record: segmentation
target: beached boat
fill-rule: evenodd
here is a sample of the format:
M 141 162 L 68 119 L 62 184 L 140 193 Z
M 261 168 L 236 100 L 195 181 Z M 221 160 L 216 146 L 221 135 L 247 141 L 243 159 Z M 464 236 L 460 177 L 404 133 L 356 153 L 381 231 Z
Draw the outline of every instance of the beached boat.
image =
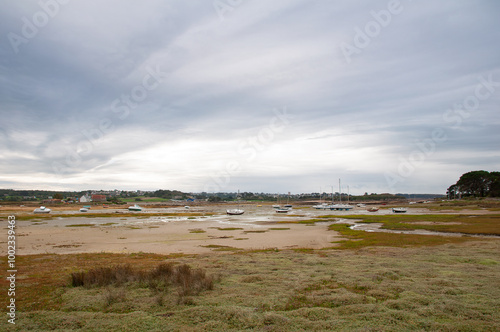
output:
M 230 209 L 226 210 L 226 212 L 228 215 L 242 215 L 245 211 L 241 209 Z
M 329 208 L 331 210 L 344 211 L 348 211 L 354 208 L 353 207 L 353 206 L 346 204 L 332 204 L 334 205 L 330 205 Z
M 403 213 L 407 212 L 407 209 L 402 207 L 398 207 L 400 208 L 392 208 L 392 212 L 395 213 Z
M 371 207 L 366 210 L 369 212 L 375 212 L 379 211 L 379 208 L 373 207 Z
M 280 207 L 275 210 L 277 214 L 278 213 L 287 213 L 292 209 L 286 208 L 282 208 Z
M 82 209 L 81 207 L 79 211 L 82 212 L 88 212 L 89 209 L 88 209 L 84 207 L 82 207 Z
M 39 208 L 37 208 L 32 212 L 37 213 L 50 213 L 51 211 L 51 209 L 44 207 L 46 206 L 42 206 Z
M 127 208 L 129 209 L 127 210 L 132 211 L 142 211 L 142 207 L 140 207 L 140 206 L 136 204 Z
M 236 199 L 238 203 L 238 204 L 237 208 L 233 209 L 227 209 L 226 212 L 229 215 L 241 215 L 246 211 L 240 208 L 240 193 L 238 189 L 238 195 L 237 193 Z
M 326 203 L 322 203 L 322 204 L 315 205 L 312 207 L 319 210 L 321 209 L 326 210 L 324 209 L 329 209 L 330 207 L 330 205 Z
M 332 205 L 329 206 L 329 209 L 332 210 L 343 211 L 347 211 L 353 209 L 353 206 L 352 206 L 348 204 L 342 204 L 342 198 L 341 185 L 341 181 L 339 178 L 339 203 L 337 204 L 333 204 L 333 187 L 332 190 Z

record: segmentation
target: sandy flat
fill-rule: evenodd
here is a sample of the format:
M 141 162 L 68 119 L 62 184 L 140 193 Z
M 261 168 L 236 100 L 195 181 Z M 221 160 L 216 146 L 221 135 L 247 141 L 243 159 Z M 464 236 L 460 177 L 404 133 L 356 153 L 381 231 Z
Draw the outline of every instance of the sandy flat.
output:
M 212 208 L 209 212 L 215 214 L 210 216 L 182 217 L 143 217 L 139 212 L 136 217 L 115 216 L 102 218 L 86 218 L 77 213 L 73 216 L 60 218 L 55 210 L 51 215 L 53 219 L 40 221 L 18 220 L 16 224 L 17 234 L 17 255 L 48 253 L 62 254 L 75 253 L 104 252 L 122 253 L 143 252 L 163 254 L 178 253 L 194 254 L 210 252 L 221 246 L 241 249 L 294 248 L 311 248 L 315 249 L 334 246 L 331 242 L 340 239 L 335 231 L 328 231 L 328 223 L 319 223 L 315 225 L 280 223 L 289 220 L 304 220 L 316 216 L 315 210 L 310 209 L 306 212 L 294 210 L 288 215 L 279 215 L 270 207 L 258 208 L 254 206 L 245 208 L 245 214 L 240 216 L 230 216 L 223 214 L 226 209 Z M 188 212 L 206 212 L 206 208 L 192 208 Z M 187 212 L 183 208 L 168 209 L 168 212 Z M 319 214 L 328 214 L 330 211 L 320 211 Z M 146 212 L 158 212 L 160 211 L 151 209 Z
M 294 209 L 287 215 L 277 214 L 270 205 L 259 206 L 253 205 L 244 205 L 245 214 L 240 216 L 229 216 L 224 213 L 229 205 L 196 206 L 186 209 L 182 206 L 165 208 L 151 207 L 130 217 L 122 214 L 128 213 L 127 209 L 92 209 L 92 212 L 107 213 L 108 217 L 87 218 L 74 207 L 68 208 L 53 209 L 50 220 L 35 221 L 31 220 L 18 220 L 16 224 L 16 233 L 17 255 L 49 253 L 59 254 L 101 252 L 123 253 L 142 252 L 163 254 L 178 253 L 193 254 L 210 252 L 221 248 L 254 249 L 269 249 L 309 248 L 316 249 L 335 246 L 332 242 L 342 239 L 337 232 L 327 230 L 329 223 L 323 222 L 314 225 L 286 223 L 281 222 L 307 220 L 322 215 L 334 215 L 340 218 L 344 215 L 355 214 L 368 214 L 372 215 L 393 214 L 389 209 L 382 209 L 374 214 L 359 208 L 347 212 L 316 210 L 309 207 Z M 200 213 L 196 216 L 148 216 L 143 213 Z M 16 214 L 32 214 L 32 206 L 12 211 Z M 409 209 L 408 213 L 426 213 L 427 209 Z M 3 245 L 0 250 L 1 254 L 6 254 L 7 245 Z M 6 235 L 5 241 L 0 238 L 0 243 L 6 243 Z M 8 231 L 4 226 L 5 236 Z M 238 228 L 232 230 L 226 228 Z

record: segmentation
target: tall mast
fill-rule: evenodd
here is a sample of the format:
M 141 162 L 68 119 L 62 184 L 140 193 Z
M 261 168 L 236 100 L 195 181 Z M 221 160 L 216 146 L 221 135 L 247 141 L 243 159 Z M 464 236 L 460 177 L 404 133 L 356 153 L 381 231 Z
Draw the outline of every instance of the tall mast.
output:
M 341 181 L 339 177 L 339 203 L 341 203 Z

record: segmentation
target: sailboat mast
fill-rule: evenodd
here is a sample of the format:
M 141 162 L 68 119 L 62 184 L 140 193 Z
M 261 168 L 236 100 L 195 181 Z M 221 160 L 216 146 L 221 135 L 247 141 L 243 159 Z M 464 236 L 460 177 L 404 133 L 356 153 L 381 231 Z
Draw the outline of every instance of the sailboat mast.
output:
M 339 203 L 341 203 L 341 181 L 339 177 Z

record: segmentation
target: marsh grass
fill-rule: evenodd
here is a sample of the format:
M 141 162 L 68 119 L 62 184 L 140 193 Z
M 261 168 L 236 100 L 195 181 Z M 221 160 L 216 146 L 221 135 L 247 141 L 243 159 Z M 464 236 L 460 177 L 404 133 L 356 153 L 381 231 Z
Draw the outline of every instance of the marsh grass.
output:
M 358 249 L 364 247 L 378 246 L 391 247 L 424 246 L 433 246 L 452 243 L 462 243 L 470 240 L 473 238 L 463 237 L 450 237 L 429 235 L 407 234 L 395 233 L 373 232 L 369 232 L 351 229 L 349 224 L 333 224 L 329 226 L 329 230 L 333 230 L 338 232 L 349 240 L 344 240 L 333 242 L 337 245 L 336 249 Z
M 141 253 L 126 255 L 111 254 L 49 255 L 19 256 L 17 263 L 23 267 L 23 279 L 19 279 L 16 297 L 20 310 L 16 325 L 21 331 L 76 330 L 149 331 L 153 330 L 192 331 L 240 331 L 245 330 L 268 331 L 494 331 L 500 330 L 500 289 L 498 285 L 500 266 L 498 256 L 500 241 L 475 239 L 475 241 L 426 247 L 374 247 L 355 250 L 316 250 L 300 251 L 284 250 L 240 251 L 234 254 L 220 254 L 165 256 Z M 170 276 L 176 273 L 186 276 L 189 266 L 194 266 L 217 279 L 211 291 L 202 291 L 197 295 L 181 295 L 183 285 Z M 94 274 L 94 285 L 74 287 L 67 284 L 70 273 L 88 272 L 92 270 L 100 271 Z M 4 290 L 8 283 L 4 278 L 0 283 Z M 165 283 L 164 279 L 175 281 Z M 0 300 L 5 301 L 5 293 Z
M 215 229 L 217 229 L 221 231 L 228 231 L 239 230 L 243 230 L 243 228 L 235 227 L 215 227 Z
M 441 215 L 391 215 L 375 216 L 359 215 L 341 216 L 345 219 L 360 219 L 364 223 L 383 223 L 382 228 L 396 230 L 410 230 L 423 229 L 432 231 L 447 232 L 482 235 L 500 235 L 500 215 L 496 214 L 478 215 Z M 325 219 L 330 219 L 335 216 L 324 216 Z
M 97 225 L 94 224 L 73 224 L 69 225 L 64 226 L 66 227 L 93 227 Z
M 206 233 L 206 231 L 202 229 L 197 228 L 195 229 L 189 229 L 189 232 L 192 233 Z
M 70 285 L 73 287 L 83 287 L 87 289 L 107 287 L 105 294 L 105 302 L 107 306 L 124 299 L 126 295 L 126 289 L 131 288 L 142 288 L 147 287 L 155 294 L 162 292 L 166 292 L 170 289 L 174 288 L 177 295 L 180 297 L 197 295 L 206 290 L 212 290 L 214 285 L 214 278 L 210 276 L 202 269 L 193 269 L 187 264 L 162 263 L 149 270 L 136 269 L 129 264 L 116 265 L 111 267 L 99 267 L 84 271 L 75 272 L 71 273 L 71 278 Z
M 229 246 L 221 245 L 217 245 L 214 244 L 210 245 L 204 245 L 200 246 L 203 247 L 213 249 L 213 251 L 228 251 L 232 252 L 237 251 L 243 250 L 242 249 Z M 233 237 L 228 237 L 231 238 Z

